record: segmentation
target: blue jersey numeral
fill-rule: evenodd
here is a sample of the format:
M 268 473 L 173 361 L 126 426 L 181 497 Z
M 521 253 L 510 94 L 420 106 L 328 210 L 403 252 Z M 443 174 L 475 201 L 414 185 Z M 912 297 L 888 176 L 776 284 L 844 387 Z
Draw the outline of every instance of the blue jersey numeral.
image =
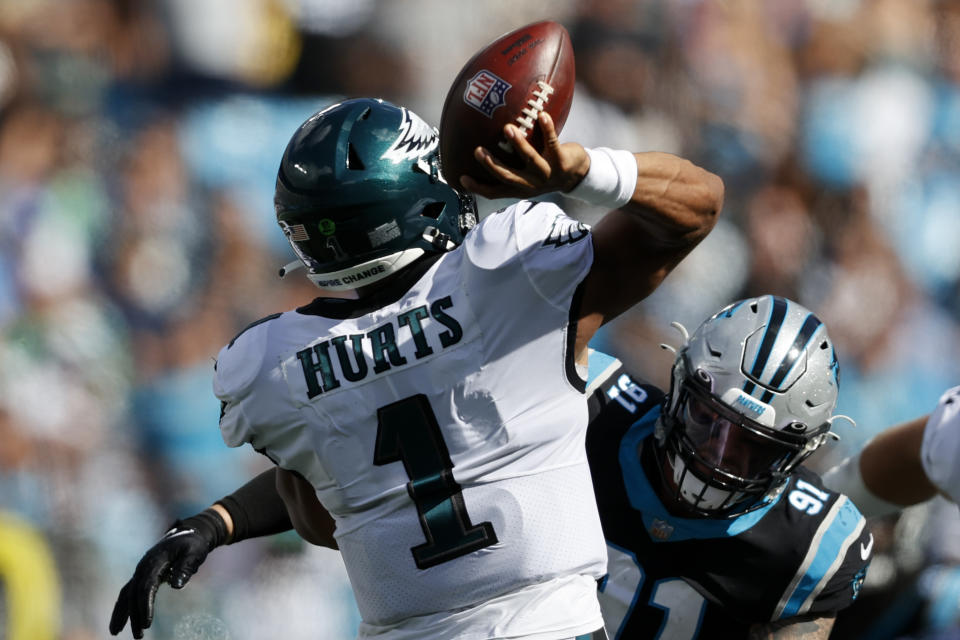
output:
M 644 402 L 648 396 L 647 392 L 633 381 L 627 374 L 621 374 L 618 378 L 616 384 L 608 388 L 607 393 L 608 397 L 620 403 L 625 409 L 631 413 L 636 413 L 638 406 Z

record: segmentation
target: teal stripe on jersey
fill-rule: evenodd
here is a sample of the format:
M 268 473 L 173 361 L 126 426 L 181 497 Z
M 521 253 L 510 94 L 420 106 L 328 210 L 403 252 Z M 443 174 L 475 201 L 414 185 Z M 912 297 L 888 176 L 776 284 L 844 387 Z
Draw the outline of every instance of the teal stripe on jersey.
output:
M 587 388 L 586 393 L 589 395 L 598 385 L 603 384 L 618 367 L 620 363 L 616 358 L 603 352 L 597 351 L 590 349 L 588 356 L 588 363 Z
M 784 619 L 805 613 L 841 565 L 847 549 L 860 535 L 865 525 L 865 520 L 850 500 L 844 496 L 840 496 L 824 519 L 813 538 L 807 553 L 795 577 L 775 612 L 774 619 Z

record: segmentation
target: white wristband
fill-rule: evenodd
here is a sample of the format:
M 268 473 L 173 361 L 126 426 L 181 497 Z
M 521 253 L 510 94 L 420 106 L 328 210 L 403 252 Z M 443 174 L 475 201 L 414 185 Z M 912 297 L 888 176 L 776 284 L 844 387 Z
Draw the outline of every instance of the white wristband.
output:
M 601 147 L 593 149 L 585 149 L 590 158 L 590 166 L 586 175 L 576 187 L 566 194 L 571 197 L 593 205 L 617 208 L 627 204 L 633 196 L 637 181 L 638 168 L 634 153 L 627 151 Z

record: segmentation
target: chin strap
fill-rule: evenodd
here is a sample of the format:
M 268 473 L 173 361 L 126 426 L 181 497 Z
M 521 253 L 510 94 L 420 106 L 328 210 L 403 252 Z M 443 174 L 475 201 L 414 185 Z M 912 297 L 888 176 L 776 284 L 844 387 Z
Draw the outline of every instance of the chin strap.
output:
M 304 266 L 302 262 L 298 260 L 294 260 L 280 268 L 278 274 L 280 278 L 284 278 L 287 274 Z
M 456 191 L 459 201 L 459 209 L 458 222 L 460 229 L 461 235 L 466 235 L 466 233 L 478 223 L 479 217 L 476 199 L 472 194 L 464 192 Z
M 454 250 L 457 245 L 454 243 L 449 235 L 441 232 L 435 227 L 429 226 L 424 231 L 422 235 L 422 239 L 430 243 L 436 250 L 445 252 Z

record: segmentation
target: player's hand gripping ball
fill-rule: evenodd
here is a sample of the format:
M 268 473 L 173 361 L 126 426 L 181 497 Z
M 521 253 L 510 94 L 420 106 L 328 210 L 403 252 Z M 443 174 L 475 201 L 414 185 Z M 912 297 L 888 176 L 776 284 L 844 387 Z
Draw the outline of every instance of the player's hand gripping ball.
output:
M 542 21 L 528 25 L 502 36 L 480 50 L 460 71 L 446 97 L 440 124 L 440 155 L 441 167 L 448 184 L 462 190 L 461 175 L 469 175 L 481 183 L 490 184 L 496 181 L 474 157 L 474 148 L 483 146 L 508 166 L 519 168 L 523 161 L 503 135 L 504 125 L 514 123 L 538 151 L 543 150 L 543 139 L 536 122 L 539 111 L 546 111 L 552 116 L 557 133 L 561 130 L 568 115 L 574 91 L 575 75 L 574 56 L 568 31 L 556 21 Z

